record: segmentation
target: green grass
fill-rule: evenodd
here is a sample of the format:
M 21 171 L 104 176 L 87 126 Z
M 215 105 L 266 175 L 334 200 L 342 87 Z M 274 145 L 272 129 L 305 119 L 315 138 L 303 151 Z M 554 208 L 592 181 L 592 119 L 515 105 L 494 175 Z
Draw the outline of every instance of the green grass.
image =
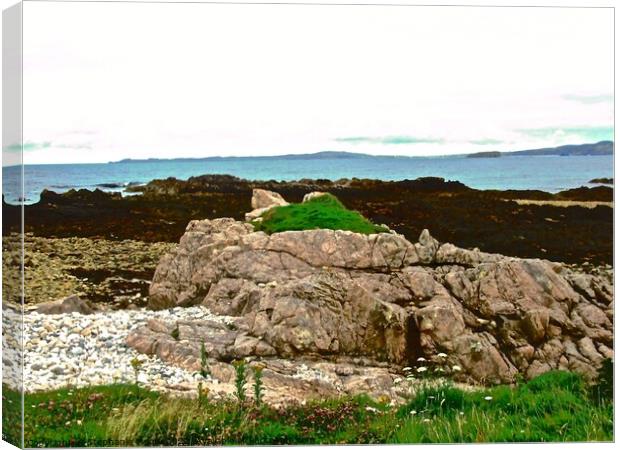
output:
M 580 376 L 572 373 L 559 371 L 548 373 L 515 388 L 500 386 L 480 392 L 464 392 L 452 387 L 430 389 L 419 395 L 399 411 L 401 417 L 405 418 L 412 411 L 416 411 L 415 418 L 405 421 L 388 441 L 393 443 L 406 442 L 542 442 L 565 441 L 605 441 L 613 439 L 613 406 L 610 400 L 596 398 Z
M 349 210 L 333 195 L 327 194 L 315 198 L 305 203 L 295 204 L 273 208 L 265 213 L 262 217 L 262 221 L 254 221 L 253 224 L 256 231 L 263 231 L 269 234 L 285 231 L 298 230 L 324 229 L 337 230 L 346 230 L 366 234 L 370 234 L 389 231 L 384 227 L 375 225 L 356 211 Z
M 20 393 L 12 390 L 3 384 L 2 387 L 2 439 L 18 447 L 22 447 L 21 442 L 21 426 L 22 420 L 21 397 Z
M 241 405 L 235 400 L 211 402 L 169 397 L 126 385 L 115 385 L 82 389 L 69 389 L 26 395 L 26 445 L 32 447 L 61 445 L 68 446 L 119 445 L 123 446 L 230 445 L 406 443 L 506 442 L 613 441 L 613 405 L 611 397 L 602 398 L 577 375 L 566 372 L 551 372 L 516 387 L 503 386 L 473 391 L 463 391 L 449 384 L 423 389 L 405 405 L 395 408 L 364 396 L 327 400 L 279 409 L 266 406 Z
M 24 438 L 26 447 L 93 446 L 104 446 L 110 438 L 107 423 L 116 410 L 146 400 L 154 401 L 160 395 L 131 385 L 118 384 L 112 385 L 75 389 L 67 388 L 42 393 L 26 394 L 24 405 L 25 409 Z

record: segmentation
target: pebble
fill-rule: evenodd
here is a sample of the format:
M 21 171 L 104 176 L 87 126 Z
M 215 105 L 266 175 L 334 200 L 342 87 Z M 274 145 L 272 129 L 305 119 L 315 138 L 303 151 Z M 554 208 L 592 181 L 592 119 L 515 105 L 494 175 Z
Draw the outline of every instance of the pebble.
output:
M 25 392 L 36 392 L 70 386 L 78 387 L 119 382 L 134 383 L 136 377 L 130 362 L 135 358 L 143 361 L 138 378 L 139 383 L 158 390 L 164 390 L 178 385 L 196 387 L 201 378 L 194 373 L 178 367 L 169 365 L 156 357 L 142 354 L 127 346 L 124 340 L 132 330 L 145 324 L 150 319 L 169 321 L 193 319 L 200 317 L 222 323 L 231 322 L 229 317 L 215 315 L 201 305 L 187 308 L 176 308 L 160 311 L 141 309 L 98 312 L 90 315 L 71 314 L 61 315 L 45 315 L 32 312 L 23 315 L 24 339 L 25 344 L 23 380 Z M 19 361 L 18 342 L 12 338 L 18 336 L 22 320 L 20 315 L 9 309 L 3 311 L 3 358 L 8 361 Z M 19 364 L 5 364 L 4 381 L 16 389 L 21 386 L 21 369 Z

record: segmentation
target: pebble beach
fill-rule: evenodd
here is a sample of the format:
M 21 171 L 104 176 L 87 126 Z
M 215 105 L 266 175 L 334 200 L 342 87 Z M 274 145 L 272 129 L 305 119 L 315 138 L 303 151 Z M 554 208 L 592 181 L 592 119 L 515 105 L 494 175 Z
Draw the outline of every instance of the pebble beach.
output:
M 149 319 L 171 320 L 202 319 L 225 323 L 229 321 L 229 317 L 213 315 L 206 308 L 198 306 L 189 308 L 176 308 L 161 311 L 135 310 L 99 312 L 91 315 L 82 315 L 77 313 L 48 315 L 31 312 L 23 316 L 25 350 L 24 357 L 23 385 L 27 393 L 66 387 L 79 387 L 117 383 L 135 383 L 135 375 L 131 362 L 135 357 L 142 362 L 137 381 L 156 390 L 168 390 L 187 391 L 195 390 L 197 383 L 204 379 L 199 374 L 166 364 L 159 359 L 141 354 L 125 345 L 125 339 L 129 332 L 144 325 Z M 16 338 L 22 323 L 20 315 L 10 309 L 4 309 L 3 314 L 3 349 L 4 381 L 16 389 L 20 384 L 21 372 L 16 351 L 19 347 Z

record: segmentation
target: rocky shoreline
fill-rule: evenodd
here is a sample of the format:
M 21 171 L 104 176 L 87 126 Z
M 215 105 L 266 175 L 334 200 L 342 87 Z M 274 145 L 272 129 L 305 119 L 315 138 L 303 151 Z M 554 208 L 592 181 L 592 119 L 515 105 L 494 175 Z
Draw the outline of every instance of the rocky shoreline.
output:
M 426 228 L 413 240 L 395 230 L 366 235 L 345 231 L 321 230 L 292 231 L 270 234 L 254 231 L 252 224 L 230 218 L 191 220 L 177 244 L 81 237 L 51 238 L 27 234 L 26 287 L 31 296 L 23 323 L 26 343 L 24 382 L 28 392 L 60 387 L 135 381 L 132 360 L 142 360 L 137 381 L 149 388 L 194 397 L 201 382 L 215 399 L 233 395 L 235 370 L 231 362 L 242 359 L 264 371 L 265 401 L 274 404 L 364 393 L 399 403 L 424 380 L 427 372 L 469 384 L 513 383 L 520 376 L 530 379 L 552 369 L 571 370 L 593 379 L 605 358 L 613 358 L 613 268 L 585 261 L 569 264 L 468 249 L 435 239 Z M 4 306 L 5 382 L 18 387 L 20 372 L 15 362 L 20 320 L 7 301 Z M 286 204 L 279 194 L 254 190 L 252 220 L 273 207 L 257 200 Z M 5 288 L 17 283 L 9 258 L 5 258 Z M 5 251 L 16 258 L 17 236 L 3 237 Z M 68 299 L 49 309 L 50 301 L 72 294 Z M 75 206 L 70 193 L 59 202 Z M 431 199 L 454 198 L 431 191 Z M 197 201 L 211 197 L 202 193 L 192 197 Z M 105 195 L 106 202 L 125 202 Z M 587 210 L 601 214 L 606 206 Z M 207 364 L 208 376 L 199 375 Z M 143 201 L 156 201 L 146 193 Z
M 206 322 L 226 328 L 233 326 L 237 318 L 213 314 L 203 306 L 156 311 L 145 309 L 125 311 L 108 311 L 85 315 L 76 313 L 62 314 L 41 314 L 34 312 L 26 314 L 23 321 L 25 346 L 23 379 L 16 350 L 18 343 L 11 337 L 18 336 L 22 317 L 12 309 L 3 309 L 4 383 L 16 390 L 23 384 L 26 393 L 44 391 L 67 387 L 76 388 L 117 383 L 137 384 L 152 390 L 177 396 L 196 397 L 199 387 L 208 390 L 210 398 L 214 400 L 232 398 L 235 391 L 233 365 L 209 358 L 209 375 L 203 376 L 196 364 L 173 364 L 157 356 L 143 354 L 127 344 L 126 340 L 135 330 L 156 322 Z M 400 403 L 417 388 L 429 384 L 412 377 L 409 371 L 383 364 L 373 364 L 363 358 L 343 358 L 339 361 L 329 362 L 314 358 L 304 358 L 294 361 L 276 358 L 260 361 L 249 358 L 249 367 L 265 367 L 265 401 L 272 405 L 277 405 L 343 395 L 369 394 L 373 397 Z M 141 361 L 137 376 L 131 364 L 135 360 Z M 462 389 L 473 389 L 469 385 L 458 383 Z M 179 344 L 188 345 L 187 341 L 180 339 Z
M 577 188 L 555 194 L 539 191 L 482 191 L 469 188 L 461 183 L 435 178 L 391 182 L 358 179 L 334 181 L 322 180 L 302 180 L 294 182 L 261 182 L 244 180 L 224 175 L 207 175 L 183 181 L 172 179 L 153 181 L 144 186 L 131 187 L 143 195 L 123 197 L 119 194 L 83 190 L 57 194 L 47 191 L 43 192 L 39 203 L 25 207 L 26 230 L 38 237 L 82 237 L 120 241 L 127 239 L 148 242 L 178 242 L 190 220 L 226 217 L 242 220 L 249 209 L 252 190 L 259 188 L 278 192 L 290 202 L 299 202 L 310 191 L 325 191 L 334 194 L 350 209 L 356 210 L 375 223 L 387 225 L 414 242 L 426 227 L 442 242 L 450 242 L 465 248 L 477 247 L 484 251 L 525 258 L 541 258 L 567 263 L 612 264 L 613 208 L 602 204 L 590 209 L 580 206 L 558 207 L 551 204 L 520 204 L 512 200 L 532 200 L 550 202 L 613 202 L 613 188 L 605 186 Z M 18 230 L 20 215 L 17 207 L 3 203 L 3 228 L 5 235 Z
M 75 237 L 58 239 L 37 237 L 27 233 L 24 237 L 25 255 L 25 289 L 27 294 L 24 300 L 26 307 L 45 302 L 57 300 L 74 294 L 108 309 L 121 309 L 145 306 L 150 283 L 160 258 L 175 247 L 175 243 L 151 243 L 130 240 L 116 241 Z M 19 235 L 13 234 L 3 237 L 3 301 L 14 304 L 19 303 L 18 289 L 11 289 L 19 283 Z

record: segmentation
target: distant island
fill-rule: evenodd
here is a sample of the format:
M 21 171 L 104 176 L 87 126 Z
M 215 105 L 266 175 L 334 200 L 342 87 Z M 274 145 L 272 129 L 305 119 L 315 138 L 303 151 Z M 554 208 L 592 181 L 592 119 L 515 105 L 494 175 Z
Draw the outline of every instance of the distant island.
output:
M 496 158 L 502 156 L 502 152 L 498 151 L 484 151 L 486 152 L 481 152 L 465 155 L 469 158 Z
M 589 183 L 594 184 L 607 184 L 611 185 L 614 184 L 613 178 L 597 178 L 590 180 Z
M 421 158 L 417 156 L 387 155 L 374 155 L 342 151 L 323 151 L 315 153 L 291 154 L 265 156 L 216 156 L 192 158 L 163 158 L 133 159 L 129 158 L 110 162 L 110 164 L 125 163 L 184 161 L 217 161 L 234 160 L 250 158 L 255 159 L 302 160 L 337 159 L 390 158 Z M 602 141 L 597 143 L 589 144 L 567 145 L 557 147 L 516 151 L 488 151 L 462 155 L 439 155 L 435 157 L 494 158 L 508 156 L 545 156 L 549 155 L 570 156 L 603 155 L 613 155 L 613 141 Z
M 467 155 L 468 158 L 484 158 L 506 156 L 547 156 L 551 155 L 568 156 L 588 156 L 609 155 L 613 155 L 613 141 L 601 141 L 597 143 L 589 144 L 567 145 L 556 147 L 516 151 L 502 152 L 496 151 L 475 153 Z
M 244 159 L 248 158 L 257 159 L 283 159 L 292 160 L 323 159 L 349 159 L 354 158 L 358 159 L 375 157 L 375 155 L 366 154 L 341 151 L 322 151 L 317 153 L 295 154 L 274 155 L 266 156 L 217 156 L 190 158 L 163 158 L 133 159 L 129 158 L 109 163 L 123 163 L 173 161 L 220 161 Z

